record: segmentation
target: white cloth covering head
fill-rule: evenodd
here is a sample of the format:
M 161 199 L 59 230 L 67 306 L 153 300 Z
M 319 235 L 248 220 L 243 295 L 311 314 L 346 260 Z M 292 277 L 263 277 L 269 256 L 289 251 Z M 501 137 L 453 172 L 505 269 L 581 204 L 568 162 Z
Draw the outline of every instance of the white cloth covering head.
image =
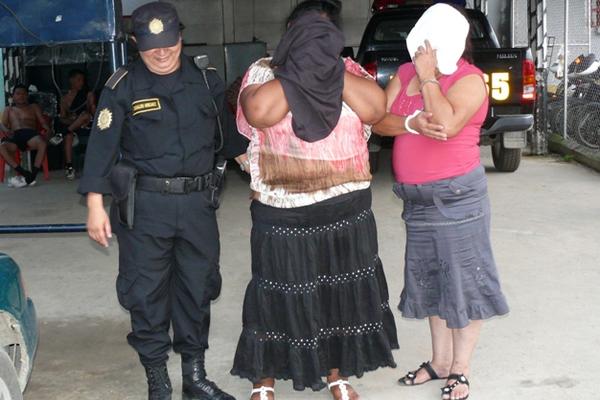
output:
M 466 40 L 469 33 L 470 25 L 466 18 L 456 9 L 448 4 L 438 3 L 427 9 L 410 32 L 406 40 L 407 46 L 409 53 L 413 59 L 419 46 L 425 46 L 425 40 L 429 41 L 433 49 L 437 51 L 438 68 L 440 72 L 445 75 L 450 75 L 457 70 L 457 64 L 464 52 Z

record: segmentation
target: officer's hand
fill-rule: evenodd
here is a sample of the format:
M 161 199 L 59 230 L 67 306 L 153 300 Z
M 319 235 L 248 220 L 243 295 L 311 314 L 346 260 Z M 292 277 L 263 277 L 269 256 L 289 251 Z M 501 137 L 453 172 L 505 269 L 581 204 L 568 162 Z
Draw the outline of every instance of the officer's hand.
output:
M 104 247 L 109 247 L 108 239 L 112 238 L 112 231 L 109 218 L 103 206 L 102 194 L 88 193 L 88 210 L 87 231 L 91 239 L 97 242 Z

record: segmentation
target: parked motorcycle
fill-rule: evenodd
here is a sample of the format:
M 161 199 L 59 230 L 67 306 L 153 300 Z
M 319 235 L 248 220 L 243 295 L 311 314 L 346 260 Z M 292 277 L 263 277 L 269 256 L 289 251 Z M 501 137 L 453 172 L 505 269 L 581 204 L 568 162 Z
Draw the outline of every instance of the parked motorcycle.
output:
M 568 135 L 584 146 L 593 149 L 600 149 L 600 128 L 598 124 L 600 120 L 600 61 L 595 54 L 591 53 L 587 55 L 581 54 L 572 61 L 567 68 L 568 80 L 569 84 L 566 93 L 568 100 L 567 131 Z M 556 132 L 564 132 L 564 98 L 565 94 L 564 83 L 560 82 L 555 93 L 551 95 L 548 105 L 550 128 Z M 560 63 L 554 63 L 549 69 L 558 79 L 562 77 L 563 72 Z

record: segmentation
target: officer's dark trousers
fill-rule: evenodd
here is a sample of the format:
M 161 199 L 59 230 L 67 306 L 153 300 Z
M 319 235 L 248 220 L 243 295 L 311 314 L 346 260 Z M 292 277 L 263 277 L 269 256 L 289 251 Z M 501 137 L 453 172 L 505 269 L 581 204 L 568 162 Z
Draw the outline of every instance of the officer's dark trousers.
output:
M 179 195 L 137 191 L 134 224 L 134 228 L 129 230 L 118 223 L 114 207 L 111 213 L 111 222 L 119 243 L 119 274 L 117 280 L 117 293 L 121 305 L 130 312 L 132 331 L 128 336 L 128 342 L 139 354 L 142 364 L 149 366 L 164 362 L 171 347 L 169 328 L 173 327 L 173 348 L 175 352 L 190 356 L 202 355 L 207 347 L 210 317 L 210 300 L 217 295 L 220 288 L 220 278 L 218 270 L 219 245 L 218 230 L 214 209 L 209 205 L 209 191 Z

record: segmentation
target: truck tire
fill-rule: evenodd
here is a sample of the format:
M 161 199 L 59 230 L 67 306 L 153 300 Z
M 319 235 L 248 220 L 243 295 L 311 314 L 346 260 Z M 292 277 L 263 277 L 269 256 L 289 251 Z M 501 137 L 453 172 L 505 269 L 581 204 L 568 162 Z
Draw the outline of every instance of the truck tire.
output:
M 6 353 L 2 350 L 0 350 L 0 399 L 5 400 L 23 400 L 20 387 L 16 373 L 12 362 Z
M 513 172 L 517 170 L 520 164 L 522 151 L 520 148 L 516 149 L 509 149 L 505 148 L 501 138 L 500 140 L 492 143 L 492 156 L 494 165 L 496 169 L 502 172 Z

